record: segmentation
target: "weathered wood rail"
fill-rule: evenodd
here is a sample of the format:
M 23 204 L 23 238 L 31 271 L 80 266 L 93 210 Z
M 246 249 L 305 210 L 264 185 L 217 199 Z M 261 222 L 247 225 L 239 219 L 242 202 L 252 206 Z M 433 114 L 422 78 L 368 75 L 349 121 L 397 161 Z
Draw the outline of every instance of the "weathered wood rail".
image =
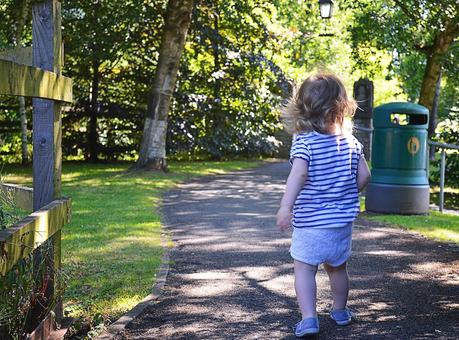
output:
M 13 185 L 1 185 L 0 190 L 8 192 L 19 207 L 33 213 L 8 228 L 0 231 L 0 279 L 12 270 L 19 261 L 33 254 L 33 273 L 39 272 L 39 264 L 45 263 L 46 275 L 50 276 L 46 285 L 45 297 L 28 312 L 27 323 L 23 332 L 33 335 L 33 339 L 46 339 L 51 331 L 50 316 L 43 313 L 54 307 L 57 321 L 62 317 L 62 310 L 60 298 L 57 294 L 59 281 L 57 277 L 61 262 L 61 229 L 69 221 L 71 213 L 71 199 L 61 197 L 61 165 L 62 161 L 61 140 L 62 133 L 61 110 L 63 103 L 72 101 L 72 79 L 62 76 L 63 58 L 63 50 L 61 32 L 61 9 L 60 2 L 56 0 L 33 1 L 32 12 L 32 47 L 15 47 L 9 50 L 0 51 L 0 94 L 18 96 L 33 97 L 33 190 Z M 0 326 L 0 339 L 11 339 L 8 328 Z M 47 257 L 49 261 L 40 261 Z
M 57 232 L 61 230 L 65 223 L 70 222 L 71 210 L 71 200 L 68 198 L 59 199 L 54 201 L 9 227 L 0 231 L 0 275 L 4 276 L 20 260 L 26 257 L 50 238 Z
M 0 82 L 0 93 L 6 95 L 23 96 L 27 96 L 47 99 L 68 102 L 72 100 L 72 80 L 68 78 L 49 71 L 38 68 L 20 64 L 10 61 L 0 60 L 0 75 L 10 81 L 4 81 Z
M 14 205 L 23 210 L 27 212 L 33 212 L 33 189 L 26 187 L 18 185 L 12 184 L 0 183 L 0 193 L 4 195 L 9 197 Z

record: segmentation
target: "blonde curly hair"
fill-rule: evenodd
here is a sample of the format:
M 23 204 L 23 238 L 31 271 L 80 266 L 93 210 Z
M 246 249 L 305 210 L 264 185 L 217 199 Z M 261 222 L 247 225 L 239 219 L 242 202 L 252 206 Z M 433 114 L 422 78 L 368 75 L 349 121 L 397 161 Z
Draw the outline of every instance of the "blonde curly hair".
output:
M 344 85 L 338 77 L 329 73 L 319 73 L 309 77 L 302 83 L 300 87 L 295 89 L 293 94 L 287 103 L 281 109 L 281 117 L 286 130 L 292 134 L 315 131 L 324 134 L 348 134 L 352 133 L 352 122 L 344 117 L 351 117 L 354 115 L 357 105 L 354 99 L 348 97 Z

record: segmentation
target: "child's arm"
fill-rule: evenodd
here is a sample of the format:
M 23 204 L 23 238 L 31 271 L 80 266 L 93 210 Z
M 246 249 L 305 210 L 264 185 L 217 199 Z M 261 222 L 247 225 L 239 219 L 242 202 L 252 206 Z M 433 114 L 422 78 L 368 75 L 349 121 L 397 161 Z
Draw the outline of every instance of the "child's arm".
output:
M 291 225 L 292 209 L 295 201 L 298 195 L 306 180 L 307 176 L 308 163 L 304 160 L 299 158 L 294 158 L 291 170 L 287 180 L 285 192 L 282 198 L 279 209 L 276 216 L 278 228 L 282 231 L 286 229 Z
M 358 165 L 357 176 L 357 182 L 358 190 L 359 192 L 363 190 L 368 183 L 370 179 L 371 176 L 369 168 L 367 163 L 363 155 L 360 158 Z

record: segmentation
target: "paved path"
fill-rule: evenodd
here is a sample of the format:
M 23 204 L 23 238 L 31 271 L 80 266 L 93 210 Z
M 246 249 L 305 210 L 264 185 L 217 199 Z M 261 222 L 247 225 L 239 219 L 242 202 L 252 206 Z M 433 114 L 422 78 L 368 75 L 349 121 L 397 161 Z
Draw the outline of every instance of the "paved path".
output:
M 122 338 L 131 339 L 294 339 L 291 328 L 300 317 L 294 295 L 292 262 L 288 254 L 289 234 L 279 234 L 275 227 L 274 216 L 288 172 L 288 164 L 271 164 L 258 169 L 201 179 L 184 185 L 166 195 L 163 210 L 165 225 L 172 232 L 175 246 L 171 254 L 171 266 L 163 294 L 157 303 L 147 308 L 139 317 L 129 324 Z M 459 272 L 458 247 L 438 243 L 398 230 L 386 228 L 363 221 L 356 221 L 353 258 L 350 262 L 351 289 L 349 305 L 358 315 L 357 321 L 348 327 L 337 327 L 329 320 L 327 312 L 330 305 L 330 293 L 325 273 L 321 268 L 318 274 L 318 309 L 321 326 L 320 339 L 453 339 L 459 334 L 458 321 Z

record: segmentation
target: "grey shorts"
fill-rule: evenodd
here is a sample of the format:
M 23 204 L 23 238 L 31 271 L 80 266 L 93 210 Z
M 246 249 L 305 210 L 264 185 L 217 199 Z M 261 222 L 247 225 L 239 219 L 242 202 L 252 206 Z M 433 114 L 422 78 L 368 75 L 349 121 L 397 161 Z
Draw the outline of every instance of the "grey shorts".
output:
M 336 267 L 347 261 L 351 254 L 352 238 L 352 231 L 353 223 L 350 223 L 344 227 L 334 228 L 293 228 L 292 239 L 290 250 L 292 258 L 301 262 L 312 265 L 317 265 L 325 263 L 331 266 Z

